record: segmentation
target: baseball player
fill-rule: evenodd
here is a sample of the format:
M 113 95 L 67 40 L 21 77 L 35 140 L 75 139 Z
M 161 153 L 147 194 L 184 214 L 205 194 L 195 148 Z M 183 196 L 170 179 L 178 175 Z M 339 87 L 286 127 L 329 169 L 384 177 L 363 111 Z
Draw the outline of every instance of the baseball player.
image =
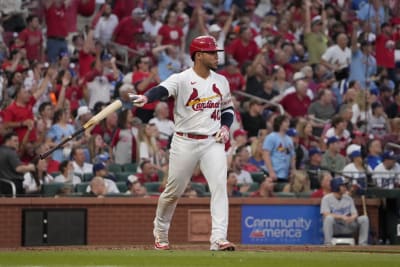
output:
M 229 140 L 229 128 L 233 120 L 233 107 L 228 82 L 225 77 L 214 72 L 218 65 L 218 59 L 217 52 L 224 50 L 217 48 L 216 40 L 210 36 L 200 36 L 193 39 L 190 45 L 190 54 L 194 64 L 193 68 L 188 69 L 180 73 L 174 74 L 143 95 L 130 95 L 135 105 L 140 107 L 149 102 L 154 101 L 166 96 L 175 97 L 174 115 L 175 125 L 175 131 L 171 145 L 168 182 L 164 191 L 160 196 L 154 222 L 155 249 L 164 250 L 169 250 L 168 234 L 171 220 L 179 198 L 184 191 L 199 161 L 200 167 L 208 182 L 211 193 L 211 205 L 212 231 L 210 239 L 211 245 L 209 250 L 235 250 L 235 245 L 227 240 L 228 214 L 228 200 L 226 184 L 227 176 L 227 162 L 223 144 Z

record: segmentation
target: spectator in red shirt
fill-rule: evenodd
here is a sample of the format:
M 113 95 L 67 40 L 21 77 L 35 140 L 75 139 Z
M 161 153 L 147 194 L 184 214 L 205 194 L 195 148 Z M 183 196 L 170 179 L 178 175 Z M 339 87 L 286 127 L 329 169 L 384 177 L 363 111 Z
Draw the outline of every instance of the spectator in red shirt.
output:
M 42 45 L 43 39 L 38 16 L 34 15 L 29 15 L 26 21 L 28 25 L 26 29 L 25 29 L 19 34 L 18 38 L 21 42 L 22 46 L 26 49 L 27 55 L 27 59 L 31 61 L 35 60 L 42 61 L 43 57 L 43 49 Z
M 146 183 L 147 182 L 158 182 L 159 180 L 157 170 L 154 164 L 147 160 L 142 161 L 140 165 L 141 172 L 136 174 L 137 178 L 138 176 L 138 181 L 142 184 Z
M 65 17 L 66 10 L 71 2 L 70 1 L 56 0 L 50 0 L 45 2 L 45 14 L 47 30 L 47 42 L 46 46 L 47 54 L 47 58 L 49 62 L 55 62 L 61 52 L 66 52 L 68 51 L 66 38 L 68 34 L 67 24 L 66 15 Z
M 40 98 L 45 91 L 50 80 L 50 78 L 53 74 L 55 70 L 50 68 L 47 73 L 47 74 L 40 85 L 37 89 L 28 90 L 22 85 L 16 86 L 15 100 L 5 109 L 3 114 L 4 124 L 5 128 L 13 129 L 17 134 L 21 143 L 29 127 L 31 130 L 34 126 L 34 116 L 32 110 L 32 108 L 36 102 L 37 99 Z M 27 141 L 36 142 L 36 131 L 31 131 Z
M 296 91 L 287 95 L 282 99 L 280 103 L 283 107 L 285 109 L 286 113 L 292 117 L 302 117 L 307 115 L 308 108 L 311 103 L 311 99 L 307 96 L 307 92 L 308 84 L 306 81 L 302 80 L 297 80 L 294 84 Z
M 128 46 L 134 39 L 135 34 L 139 32 L 143 31 L 143 24 L 142 22 L 146 16 L 144 11 L 140 8 L 135 8 L 132 12 L 131 16 L 126 17 L 121 20 L 120 21 L 117 26 L 114 30 L 113 37 L 112 39 L 117 43 L 119 44 Z
M 185 41 L 184 34 L 181 27 L 177 24 L 178 20 L 177 15 L 175 11 L 169 11 L 165 19 L 165 23 L 161 27 L 158 32 L 158 34 L 156 38 L 156 42 L 157 46 L 170 44 L 175 46 L 180 47 L 181 51 L 184 51 L 185 47 Z
M 120 21 L 124 18 L 130 15 L 132 11 L 136 6 L 139 1 L 125 0 L 115 0 L 114 3 L 113 13 L 118 16 L 119 21 Z
M 247 61 L 253 61 L 258 53 L 259 53 L 259 49 L 257 44 L 253 39 L 252 32 L 249 27 L 242 26 L 240 27 L 239 36 L 232 42 L 226 52 L 231 55 L 239 64 L 241 66 Z
M 136 70 L 132 74 L 132 83 L 136 89 L 139 94 L 143 94 L 153 87 L 157 85 L 160 81 L 159 75 L 156 67 L 152 68 L 150 67 L 151 61 L 149 57 L 145 56 L 141 56 L 137 58 L 135 65 Z M 156 101 L 151 103 L 146 104 L 141 108 L 136 110 L 136 114 L 135 115 L 141 119 L 143 123 L 147 123 L 154 115 L 154 111 L 156 106 L 159 101 Z
M 329 172 L 325 171 L 322 173 L 321 186 L 318 190 L 314 191 L 311 195 L 312 198 L 321 198 L 327 194 L 331 192 L 330 182 L 332 178 L 331 174 Z
M 394 36 L 392 26 L 388 23 L 383 23 L 380 28 L 380 30 L 377 26 L 376 49 L 376 58 L 377 66 L 382 68 L 386 68 L 388 72 L 389 77 L 396 83 L 395 62 L 395 53 L 396 41 L 395 37 L 400 39 L 400 36 Z
M 227 60 L 227 62 L 226 67 L 220 71 L 218 72 L 222 75 L 226 77 L 229 83 L 230 89 L 231 92 L 240 91 L 244 91 L 246 83 L 244 77 L 241 73 L 239 68 L 238 67 L 238 62 L 231 58 Z

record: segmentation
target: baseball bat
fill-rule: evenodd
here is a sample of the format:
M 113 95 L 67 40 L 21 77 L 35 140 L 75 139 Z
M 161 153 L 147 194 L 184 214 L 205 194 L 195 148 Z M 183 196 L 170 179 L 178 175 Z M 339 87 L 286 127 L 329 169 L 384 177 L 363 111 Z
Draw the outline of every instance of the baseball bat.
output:
M 365 195 L 362 195 L 361 198 L 363 211 L 363 215 L 367 216 L 367 212 L 366 205 Z
M 56 150 L 62 147 L 63 145 L 71 140 L 86 130 L 92 127 L 97 124 L 113 112 L 117 110 L 122 107 L 122 102 L 119 100 L 115 100 L 115 101 L 107 106 L 97 114 L 94 116 L 87 122 L 78 130 L 71 135 L 65 138 L 58 144 L 44 153 L 39 155 L 40 159 L 44 159 L 54 152 Z

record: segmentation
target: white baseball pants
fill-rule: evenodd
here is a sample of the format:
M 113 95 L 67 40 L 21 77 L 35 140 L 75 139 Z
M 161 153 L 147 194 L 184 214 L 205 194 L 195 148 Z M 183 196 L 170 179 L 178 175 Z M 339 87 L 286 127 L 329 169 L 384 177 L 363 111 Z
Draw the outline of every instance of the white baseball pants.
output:
M 228 219 L 228 208 L 229 208 L 226 184 L 227 180 L 227 161 L 224 149 L 224 144 L 217 143 L 213 137 L 198 140 L 183 136 L 180 136 L 175 134 L 172 141 L 170 152 L 169 171 L 167 183 L 165 190 L 160 196 L 154 222 L 154 234 L 159 236 L 160 240 L 168 242 L 168 233 L 172 217 L 177 204 L 178 199 L 183 193 L 192 176 L 197 163 L 200 161 L 200 168 L 208 182 L 211 194 L 211 203 L 210 203 L 212 222 L 212 231 L 210 239 L 211 244 L 220 239 L 225 240 L 227 235 Z

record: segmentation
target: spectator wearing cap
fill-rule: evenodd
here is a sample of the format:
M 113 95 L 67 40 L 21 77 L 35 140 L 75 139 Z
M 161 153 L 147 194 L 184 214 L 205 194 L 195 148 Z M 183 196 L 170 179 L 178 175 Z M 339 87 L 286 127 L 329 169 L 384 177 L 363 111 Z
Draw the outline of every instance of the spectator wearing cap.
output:
M 246 112 L 242 113 L 241 114 L 242 121 L 243 125 L 243 129 L 246 130 L 250 139 L 254 138 L 258 136 L 258 131 L 261 129 L 265 129 L 266 127 L 266 123 L 262 115 L 263 109 L 263 105 L 256 100 L 251 100 L 248 106 L 248 110 Z
M 66 17 L 66 13 L 71 1 L 65 1 L 57 0 L 55 1 L 47 1 L 44 3 L 45 7 L 45 13 L 47 32 L 47 42 L 46 46 L 47 54 L 47 60 L 50 62 L 56 62 L 59 54 L 63 51 L 68 51 L 67 43 L 66 38 L 68 35 L 68 27 Z
M 54 182 L 60 183 L 64 183 L 74 185 L 81 183 L 81 178 L 80 178 L 73 173 L 75 173 L 74 168 L 72 161 L 66 160 L 62 162 L 61 162 L 59 166 L 59 172 L 61 173 L 54 178 Z
M 233 93 L 236 91 L 244 91 L 246 86 L 246 80 L 244 76 L 243 76 L 241 72 L 237 61 L 232 58 L 228 58 L 224 68 L 219 71 L 219 75 L 220 74 L 226 77 L 229 83 L 231 93 L 232 92 Z
M 380 21 L 384 23 L 382 23 L 380 28 L 377 28 L 377 36 L 375 44 L 376 52 L 376 56 L 377 66 L 381 69 L 386 69 L 388 75 L 391 80 L 396 83 L 397 81 L 396 71 L 395 56 L 396 42 L 400 40 L 396 39 L 400 37 L 393 35 L 393 29 L 390 23 Z M 374 0 L 378 2 L 380 1 Z
M 317 122 L 321 123 L 320 119 L 321 120 L 326 122 L 330 120 L 336 112 L 336 110 L 333 104 L 333 98 L 332 91 L 328 89 L 321 89 L 318 93 L 317 100 L 310 104 L 309 108 L 308 109 L 308 114 L 310 118 L 315 119 L 313 118 L 320 120 Z
M 369 134 L 373 134 L 374 136 L 378 138 L 382 138 L 391 132 L 391 129 L 389 121 L 386 114 L 385 113 L 382 104 L 378 102 L 374 102 L 371 106 L 372 112 L 367 121 L 367 131 Z
M 309 54 L 309 64 L 317 64 L 320 62 L 322 54 L 326 51 L 328 42 L 328 36 L 326 36 L 325 31 L 326 26 L 325 17 L 326 16 L 324 8 L 322 6 L 322 14 L 316 16 L 312 18 L 310 9 L 311 9 L 312 2 L 309 0 L 304 1 L 305 9 L 305 15 L 304 42 Z
M 320 187 L 311 194 L 312 199 L 313 198 L 321 198 L 330 193 L 331 193 L 331 190 L 330 183 L 332 179 L 330 172 L 324 171 L 323 171 L 320 176 Z
M 308 150 L 308 161 L 305 168 L 308 172 L 308 173 L 310 180 L 310 188 L 314 190 L 314 189 L 318 189 L 320 186 L 320 182 L 321 174 L 325 169 L 321 165 L 323 152 L 317 147 L 313 147 Z
M 353 200 L 348 194 L 345 181 L 343 177 L 336 177 L 331 180 L 331 188 L 332 192 L 324 196 L 321 201 L 320 211 L 323 216 L 323 222 L 324 244 L 327 245 L 332 245 L 332 238 L 336 235 L 353 235 L 358 229 L 358 244 L 363 246 L 368 245 L 369 223 L 369 218 L 365 215 L 359 216 Z
M 396 162 L 397 158 L 393 151 L 385 151 L 382 156 L 382 163 L 376 166 L 373 172 L 373 179 L 375 183 L 379 188 L 390 189 L 396 188 L 400 187 L 400 164 Z
M 255 61 L 256 57 L 260 53 L 258 46 L 254 40 L 252 34 L 251 28 L 245 26 L 241 26 L 239 30 L 239 36 L 234 40 L 232 42 L 226 50 L 228 56 L 232 56 L 239 64 L 241 66 L 248 61 Z
M 314 95 L 313 91 L 309 88 L 308 89 L 309 79 L 304 72 L 300 71 L 295 73 L 294 73 L 292 78 L 293 86 L 290 87 L 285 90 L 281 96 L 282 98 L 286 96 L 295 92 L 296 92 L 296 82 L 301 80 L 306 82 L 307 84 L 307 95 L 310 99 L 310 100 L 314 99 Z
M 166 79 L 173 74 L 181 71 L 183 66 L 181 59 L 181 54 L 178 47 L 173 45 L 162 45 L 152 49 L 152 53 L 157 59 L 158 72 L 159 76 L 162 81 Z
M 339 139 L 335 136 L 332 136 L 327 139 L 327 149 L 323 155 L 322 157 L 321 166 L 323 168 L 330 171 L 332 173 L 341 173 L 346 163 L 346 161 L 344 157 L 339 153 L 340 151 Z
M 163 24 L 159 30 L 156 38 L 156 42 L 157 46 L 164 45 L 173 45 L 179 48 L 181 52 L 182 51 L 185 51 L 185 42 L 184 33 L 182 29 L 178 24 L 178 17 L 176 12 L 172 10 L 170 10 L 167 14 L 165 18 L 165 20 Z
M 372 76 L 376 75 L 377 69 L 377 65 L 376 60 L 372 53 L 372 43 L 366 40 L 362 40 L 359 44 L 357 41 L 357 33 L 358 23 L 353 23 L 353 30 L 351 44 L 351 59 L 349 75 L 349 81 L 358 81 L 363 89 L 369 89 L 373 82 L 371 80 Z
M 94 28 L 94 38 L 100 41 L 103 45 L 107 45 L 111 40 L 113 35 L 114 30 L 117 26 L 119 21 L 117 16 L 116 15 L 112 13 L 112 8 L 110 4 L 107 3 L 106 2 L 100 10 L 101 17 L 99 19 L 97 23 Z
M 286 114 L 293 118 L 298 117 L 302 117 L 306 116 L 309 107 L 311 103 L 311 99 L 307 94 L 308 87 L 308 83 L 301 79 L 294 81 L 295 92 L 289 94 L 285 96 L 281 99 L 280 103 L 286 111 Z
M 27 26 L 23 31 L 19 33 L 18 38 L 21 42 L 22 47 L 26 49 L 27 55 L 27 59 L 30 61 L 36 60 L 37 61 L 43 61 L 43 47 L 42 45 L 43 41 L 42 32 L 40 26 L 39 17 L 35 15 L 29 15 L 26 20 Z
M 94 177 L 100 177 L 104 180 L 107 190 L 108 193 L 120 193 L 120 192 L 114 181 L 109 178 L 113 178 L 112 177 L 109 173 L 107 169 L 106 165 L 104 162 L 100 162 L 93 165 L 93 173 Z M 90 185 L 87 189 L 87 192 L 90 192 Z
M 357 191 L 354 193 L 360 193 L 366 190 L 367 182 L 367 174 L 366 176 L 367 171 L 364 166 L 364 162 L 362 157 L 361 148 L 362 147 L 357 147 L 359 148 L 353 149 L 348 151 L 348 156 L 351 161 L 352 162 L 348 164 L 343 168 L 342 175 L 345 176 L 348 180 L 349 178 L 350 182 L 353 186 L 352 190 L 353 190 Z
M 151 7 L 148 11 L 148 15 L 146 18 L 143 23 L 143 28 L 145 33 L 149 36 L 152 41 L 155 41 L 159 30 L 162 26 L 161 19 L 161 11 L 159 8 L 155 7 Z
M 79 174 L 81 178 L 82 177 L 86 174 L 94 173 L 93 172 L 93 165 L 90 163 L 86 162 L 85 150 L 84 147 L 74 147 L 71 151 L 71 157 L 72 161 L 73 173 Z
M 233 155 L 237 153 L 237 149 L 243 146 L 247 147 L 248 143 L 248 132 L 245 130 L 241 128 L 239 128 L 233 132 L 232 137 L 230 141 L 229 147 L 227 151 L 228 163 L 229 166 L 231 164 Z
M 142 22 L 146 15 L 143 9 L 139 7 L 132 10 L 131 16 L 128 16 L 121 19 L 118 24 L 113 31 L 112 40 L 120 45 L 124 45 L 128 46 L 134 39 L 135 34 L 137 33 L 139 29 L 142 30 L 143 28 L 143 24 Z
M 386 115 L 387 113 L 388 118 L 392 119 L 395 118 L 400 117 L 400 90 L 396 90 L 393 95 L 394 101 L 386 110 Z
M 291 169 L 294 170 L 296 166 L 295 159 L 296 159 L 294 145 L 292 140 L 287 134 L 289 127 L 289 119 L 284 115 L 280 115 L 275 118 L 273 125 L 273 132 L 267 135 L 264 141 L 263 146 L 263 151 L 265 164 L 267 168 L 270 178 L 275 182 L 282 184 L 289 182 L 289 173 Z

